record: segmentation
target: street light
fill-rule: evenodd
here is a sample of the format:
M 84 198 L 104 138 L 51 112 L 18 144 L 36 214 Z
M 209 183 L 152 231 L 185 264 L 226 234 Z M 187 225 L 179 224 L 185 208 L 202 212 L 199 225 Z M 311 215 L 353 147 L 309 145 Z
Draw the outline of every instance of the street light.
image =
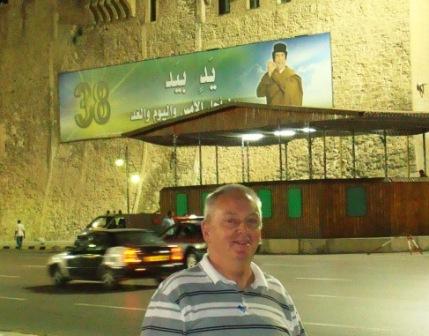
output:
M 141 178 L 139 174 L 137 173 L 133 173 L 132 175 L 131 173 L 130 180 L 131 182 L 135 184 L 138 184 L 140 182 Z
M 125 164 L 125 160 L 121 158 L 119 158 L 115 160 L 115 165 L 118 167 L 120 167 L 124 165 Z
M 134 165 L 130 159 L 129 161 L 128 145 L 126 145 L 125 152 L 125 159 L 121 158 L 117 158 L 115 161 L 115 166 L 120 167 L 125 166 L 126 184 L 126 191 L 127 209 L 127 213 L 130 213 L 130 206 L 129 185 L 129 181 L 134 184 L 138 184 L 141 180 L 141 176 L 139 174 L 135 172 L 130 174 L 129 168 L 130 164 L 134 170 L 136 170 Z

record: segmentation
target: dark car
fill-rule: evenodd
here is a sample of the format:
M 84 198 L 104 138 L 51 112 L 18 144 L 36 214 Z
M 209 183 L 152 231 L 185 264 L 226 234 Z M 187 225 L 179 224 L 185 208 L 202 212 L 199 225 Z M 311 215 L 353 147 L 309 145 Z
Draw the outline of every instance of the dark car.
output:
M 130 278 L 153 278 L 160 281 L 170 274 L 183 268 L 184 253 L 182 247 L 169 245 L 151 231 L 139 229 L 99 229 L 78 236 L 74 246 L 71 250 L 52 256 L 48 263 L 48 271 L 55 285 L 60 286 L 73 279 L 94 280 L 100 280 L 106 288 L 114 288 L 123 280 Z
M 207 250 L 207 246 L 203 238 L 201 230 L 201 223 L 204 217 L 196 216 L 187 216 L 183 217 L 174 217 L 175 224 L 160 234 L 163 240 L 170 244 L 174 244 L 182 247 L 184 254 L 184 265 L 188 268 L 194 266 L 200 261 Z
M 132 228 L 146 229 L 150 230 L 154 230 L 158 229 L 160 220 L 160 215 L 156 213 L 139 213 L 135 214 L 122 214 L 102 215 L 98 216 L 91 221 L 83 230 L 80 234 L 86 234 L 92 231 L 100 229 Z

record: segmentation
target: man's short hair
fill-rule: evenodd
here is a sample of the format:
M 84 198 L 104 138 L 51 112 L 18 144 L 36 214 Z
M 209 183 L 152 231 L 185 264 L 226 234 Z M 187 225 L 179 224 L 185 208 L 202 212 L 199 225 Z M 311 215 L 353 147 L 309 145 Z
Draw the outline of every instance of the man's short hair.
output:
M 248 199 L 251 204 L 257 209 L 257 213 L 259 217 L 261 222 L 262 227 L 262 205 L 261 201 L 258 196 L 254 190 L 246 186 L 239 184 L 227 184 L 217 188 L 216 190 L 209 194 L 205 201 L 204 216 L 204 220 L 207 221 L 210 213 L 212 210 L 213 205 L 219 197 L 237 192 L 238 192 Z

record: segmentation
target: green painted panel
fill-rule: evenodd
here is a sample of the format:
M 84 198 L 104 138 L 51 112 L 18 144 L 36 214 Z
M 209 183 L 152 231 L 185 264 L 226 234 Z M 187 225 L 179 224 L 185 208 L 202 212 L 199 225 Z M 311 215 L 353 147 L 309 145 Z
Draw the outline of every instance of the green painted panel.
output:
M 272 194 L 271 190 L 267 189 L 259 189 L 257 193 L 262 203 L 262 218 L 271 218 L 272 216 Z
M 201 195 L 201 214 L 199 215 L 204 215 L 205 207 L 205 202 L 207 198 L 210 193 L 211 192 L 202 192 Z
M 346 199 L 347 215 L 352 217 L 361 216 L 365 216 L 367 213 L 367 201 L 366 190 L 362 187 L 348 187 L 346 193 Z
M 188 199 L 187 194 L 183 193 L 177 193 L 176 196 L 176 215 L 181 216 L 188 214 Z
M 302 192 L 301 188 L 295 187 L 290 187 L 287 191 L 287 209 L 288 217 L 291 218 L 300 218 L 302 215 Z

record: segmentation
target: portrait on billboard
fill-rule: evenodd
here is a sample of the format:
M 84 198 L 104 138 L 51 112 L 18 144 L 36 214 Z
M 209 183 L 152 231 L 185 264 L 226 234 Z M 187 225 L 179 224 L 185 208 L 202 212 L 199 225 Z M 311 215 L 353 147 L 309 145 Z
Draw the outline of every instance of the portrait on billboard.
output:
M 269 105 L 298 106 L 302 106 L 303 96 L 302 82 L 301 78 L 294 70 L 287 66 L 287 45 L 284 43 L 277 43 L 273 45 L 272 59 L 267 64 L 267 71 L 263 76 L 257 88 L 257 97 L 266 97 L 266 103 Z
M 325 33 L 315 35 L 260 42 L 246 45 L 200 52 L 93 69 L 59 74 L 59 93 L 60 133 L 62 142 L 99 138 L 117 137 L 123 133 L 169 119 L 202 111 L 230 102 L 243 102 L 285 106 L 332 107 L 332 80 L 330 34 Z

